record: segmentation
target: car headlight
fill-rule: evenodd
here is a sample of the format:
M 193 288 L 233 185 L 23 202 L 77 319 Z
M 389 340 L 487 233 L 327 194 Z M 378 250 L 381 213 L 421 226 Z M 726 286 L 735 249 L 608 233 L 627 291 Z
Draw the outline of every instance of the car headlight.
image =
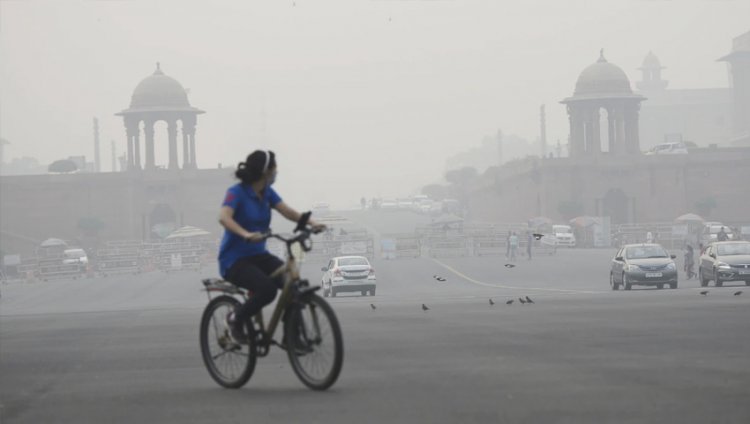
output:
M 626 271 L 637 271 L 641 269 L 636 265 L 632 264 L 631 264 L 630 264 L 626 266 Z
M 669 263 L 666 268 L 668 270 L 676 270 L 676 265 L 673 263 Z
M 718 268 L 725 269 L 729 269 L 732 267 L 726 263 L 721 262 L 717 262 L 716 265 Z

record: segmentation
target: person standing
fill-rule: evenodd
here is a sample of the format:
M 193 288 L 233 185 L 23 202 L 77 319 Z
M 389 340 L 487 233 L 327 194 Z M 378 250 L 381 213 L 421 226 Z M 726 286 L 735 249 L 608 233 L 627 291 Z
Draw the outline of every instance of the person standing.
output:
M 717 241 L 727 241 L 729 238 L 726 232 L 725 233 L 725 228 L 722 226 L 719 232 L 718 234 L 717 232 Z
M 519 238 L 515 232 L 512 232 L 510 238 L 509 242 L 510 248 L 510 259 L 511 261 L 515 261 L 519 242 Z
M 511 241 L 512 232 L 509 231 L 507 234 L 506 239 L 506 259 L 510 259 L 511 245 L 510 239 Z
M 651 231 L 648 231 L 646 235 L 646 243 L 653 243 L 654 240 L 653 235 Z

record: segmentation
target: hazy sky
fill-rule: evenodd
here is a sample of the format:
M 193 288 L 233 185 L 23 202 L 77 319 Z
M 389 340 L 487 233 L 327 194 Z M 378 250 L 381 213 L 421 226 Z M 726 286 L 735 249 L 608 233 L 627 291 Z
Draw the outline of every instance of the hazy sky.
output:
M 132 89 L 161 62 L 163 71 L 189 88 L 192 105 L 208 111 L 198 119 L 197 156 L 200 167 L 215 167 L 218 162 L 233 166 L 254 148 L 270 147 L 280 154 L 279 188 L 304 203 L 316 200 L 340 203 L 363 196 L 405 194 L 441 177 L 446 157 L 471 145 L 479 145 L 482 136 L 500 129 L 532 139 L 538 135 L 538 105 L 547 104 L 549 140 L 565 139 L 568 131 L 565 109 L 556 102 L 571 94 L 579 71 L 597 59 L 600 48 L 635 81 L 644 55 L 651 49 L 660 57 L 671 88 L 728 86 L 727 67 L 715 60 L 730 50 L 732 38 L 750 29 L 750 0 L 704 1 L 549 0 L 485 1 L 197 1 L 0 1 L 0 134 L 11 142 L 5 157 L 34 156 L 45 162 L 81 153 L 93 157 L 92 116 L 100 117 L 104 171 L 110 168 L 109 140 L 115 139 L 120 153 L 126 148 L 123 122 L 113 114 L 129 106 Z M 165 124 L 157 126 L 157 163 L 167 163 Z M 261 144 L 261 111 L 265 109 L 268 143 Z

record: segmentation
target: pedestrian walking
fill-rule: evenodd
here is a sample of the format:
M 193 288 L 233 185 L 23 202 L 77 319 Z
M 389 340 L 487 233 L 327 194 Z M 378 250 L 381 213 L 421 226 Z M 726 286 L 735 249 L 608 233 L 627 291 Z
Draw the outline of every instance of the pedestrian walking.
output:
M 515 261 L 517 255 L 517 251 L 519 243 L 519 239 L 518 235 L 514 232 L 512 232 L 509 240 L 510 250 L 510 259 L 511 261 Z
M 534 238 L 530 231 L 527 231 L 527 244 L 526 248 L 527 252 L 527 256 L 528 260 L 532 260 L 532 246 Z

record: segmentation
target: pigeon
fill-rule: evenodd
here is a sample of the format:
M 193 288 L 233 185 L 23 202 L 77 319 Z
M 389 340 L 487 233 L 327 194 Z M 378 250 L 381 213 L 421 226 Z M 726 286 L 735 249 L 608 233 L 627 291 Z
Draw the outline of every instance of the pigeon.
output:
M 425 311 L 429 310 L 429 308 L 424 304 L 422 304 L 422 310 Z
M 495 304 L 495 303 L 492 299 L 491 297 L 489 300 L 489 303 L 491 306 Z
M 512 305 L 514 301 L 515 300 L 511 299 L 507 301 L 506 300 L 506 305 Z
M 521 304 L 526 304 L 526 301 L 522 298 L 517 299 L 519 300 Z
M 710 292 L 706 290 L 707 291 L 701 291 L 700 294 L 701 295 L 705 296 Z
M 542 236 L 543 237 L 545 236 L 542 234 L 534 233 L 533 236 L 536 240 L 541 240 Z
M 442 277 L 438 277 L 437 280 L 437 281 L 442 282 L 444 282 L 448 280 Z
M 377 307 L 373 304 L 370 304 L 372 310 L 375 310 L 376 308 Z
M 738 291 L 734 293 L 734 296 L 738 296 L 742 294 L 744 292 L 740 291 Z
M 532 299 L 528 296 L 525 297 L 525 298 L 528 303 L 532 304 L 534 303 Z
M 507 268 L 513 268 L 517 265 L 511 264 L 505 264 L 504 266 Z

